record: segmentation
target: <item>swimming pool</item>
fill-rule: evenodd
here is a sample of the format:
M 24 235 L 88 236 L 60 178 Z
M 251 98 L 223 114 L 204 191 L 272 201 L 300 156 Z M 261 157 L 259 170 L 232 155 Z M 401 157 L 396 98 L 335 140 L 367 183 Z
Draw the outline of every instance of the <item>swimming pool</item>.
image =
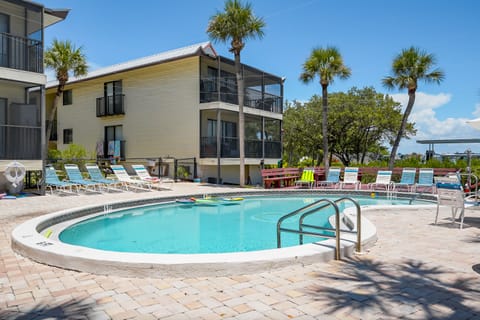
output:
M 273 249 L 277 247 L 277 222 L 282 216 L 320 199 L 338 199 L 338 197 L 292 195 L 288 196 L 255 196 L 245 197 L 243 201 L 212 201 L 201 203 L 178 203 L 160 204 L 122 210 L 107 214 L 103 214 L 71 225 L 59 234 L 59 240 L 69 244 L 103 250 L 120 252 L 186 254 L 240 252 Z M 308 217 L 305 222 L 313 225 L 330 228 L 329 218 L 335 211 L 330 207 Z M 408 204 L 407 200 L 364 197 L 357 196 L 360 205 L 389 205 Z M 299 245 L 299 236 L 291 233 L 282 233 L 282 247 Z M 298 216 L 286 220 L 283 226 L 287 228 L 296 229 L 298 225 Z M 304 236 L 303 243 L 317 242 L 324 239 L 318 237 Z M 354 204 L 342 202 L 339 206 L 340 211 Z M 333 235 L 327 231 L 326 235 Z
M 105 215 L 109 220 L 118 221 L 125 215 L 140 216 L 147 215 L 136 210 L 151 210 L 156 203 L 171 207 L 177 197 L 166 194 L 124 201 L 120 196 L 117 201 L 109 202 L 106 206 L 102 203 L 59 211 L 37 217 L 26 221 L 12 231 L 12 247 L 15 252 L 38 262 L 63 268 L 99 274 L 134 277 L 223 276 L 261 272 L 295 264 L 308 264 L 332 260 L 336 253 L 336 240 L 332 239 L 301 245 L 295 245 L 278 249 L 274 244 L 274 249 L 218 253 L 155 253 L 114 251 L 95 249 L 84 246 L 67 244 L 59 240 L 62 231 L 73 225 Z M 433 207 L 433 202 L 415 201 L 413 206 L 409 204 L 410 200 L 371 198 L 370 192 L 355 192 L 355 198 L 362 194 L 361 242 L 363 251 L 376 242 L 376 227 L 362 214 L 369 212 L 390 212 L 399 214 L 404 210 L 415 210 L 417 205 Z M 291 196 L 300 198 L 302 206 L 313 199 L 329 197 L 339 198 L 343 196 L 335 191 L 329 196 L 323 191 L 306 192 L 301 190 L 277 191 L 239 190 L 234 188 L 230 189 L 210 193 L 222 197 L 275 197 L 277 202 Z M 341 231 L 340 252 L 341 256 L 349 256 L 353 254 L 358 235 Z M 265 213 L 255 217 L 257 220 L 277 222 L 277 216 L 272 214 L 267 203 Z M 201 230 L 203 220 L 197 217 L 197 238 L 206 235 Z M 347 217 L 354 219 L 354 213 L 347 208 L 344 212 Z M 202 194 L 184 194 L 183 197 L 201 197 Z M 111 213 L 105 212 L 105 208 L 113 209 Z M 219 210 L 224 208 L 216 207 L 207 210 Z M 250 202 L 246 201 L 240 205 L 248 206 Z M 158 228 L 153 228 L 158 233 L 163 232 Z M 219 229 L 223 227 L 222 223 L 217 223 Z M 225 210 L 229 210 L 238 205 L 233 205 Z M 256 233 L 264 233 L 263 228 Z M 209 215 L 218 216 L 210 211 Z

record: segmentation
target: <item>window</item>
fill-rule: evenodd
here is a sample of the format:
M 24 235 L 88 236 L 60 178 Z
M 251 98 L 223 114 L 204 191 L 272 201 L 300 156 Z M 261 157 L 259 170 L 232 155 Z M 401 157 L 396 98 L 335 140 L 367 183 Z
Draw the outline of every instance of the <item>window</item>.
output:
M 222 137 L 234 138 L 237 137 L 237 124 L 233 122 L 226 121 L 222 121 Z M 209 119 L 208 118 L 207 129 L 207 135 L 210 137 L 215 137 L 216 135 L 216 128 L 217 120 Z
M 72 89 L 63 91 L 63 105 L 71 105 L 73 103 L 72 94 Z
M 69 144 L 73 143 L 73 129 L 64 129 L 63 132 L 63 143 L 65 144 Z

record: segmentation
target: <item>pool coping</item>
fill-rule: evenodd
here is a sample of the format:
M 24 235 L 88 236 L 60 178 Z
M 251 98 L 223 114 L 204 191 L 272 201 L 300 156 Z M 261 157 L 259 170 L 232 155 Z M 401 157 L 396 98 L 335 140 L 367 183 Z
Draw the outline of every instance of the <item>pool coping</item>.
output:
M 104 209 L 104 205 L 92 205 L 55 212 L 28 220 L 15 228 L 12 232 L 12 247 L 15 252 L 41 263 L 62 268 L 98 274 L 104 274 L 131 277 L 149 277 L 220 276 L 255 273 L 288 266 L 295 264 L 308 264 L 333 260 L 335 255 L 335 239 L 330 239 L 320 242 L 284 248 L 248 252 L 201 254 L 155 254 L 112 252 L 65 244 L 53 238 L 48 238 L 42 235 L 48 228 L 61 222 L 98 213 Z M 107 204 L 113 209 L 117 209 L 163 202 L 171 202 L 180 197 L 163 197 L 159 196 L 141 200 L 119 201 L 112 202 Z M 219 192 L 210 194 L 221 196 L 231 196 L 300 193 L 310 194 L 317 193 L 327 194 L 324 190 L 312 190 L 264 191 L 255 190 L 250 192 Z M 373 245 L 377 239 L 376 228 L 368 219 L 362 216 L 362 249 L 364 250 Z M 354 254 L 356 234 L 346 233 L 341 233 L 341 256 L 345 257 Z M 371 210 L 391 210 L 393 206 L 362 206 L 362 213 Z M 347 208 L 344 212 L 345 217 L 355 223 L 357 214 Z M 417 205 L 395 205 L 396 210 L 414 209 Z M 202 196 L 198 194 L 190 194 L 182 197 Z M 354 192 L 363 195 L 371 192 Z M 329 194 L 340 194 L 338 191 Z

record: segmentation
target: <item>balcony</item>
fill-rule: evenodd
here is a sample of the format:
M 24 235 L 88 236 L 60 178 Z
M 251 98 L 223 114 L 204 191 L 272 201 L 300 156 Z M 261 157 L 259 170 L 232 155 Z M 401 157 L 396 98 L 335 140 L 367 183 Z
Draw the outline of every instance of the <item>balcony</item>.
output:
M 117 115 L 125 115 L 124 101 L 125 95 L 121 95 L 117 95 L 102 97 L 96 99 L 96 116 L 101 117 Z
M 41 159 L 41 136 L 42 132 L 40 127 L 29 127 L 13 125 L 0 125 L 0 159 L 5 160 L 12 160 L 16 159 L 29 160 L 36 160 Z
M 38 73 L 43 73 L 43 49 L 42 42 L 36 40 L 15 36 L 5 33 L 0 33 L 0 67 L 2 67 L 20 70 Z
M 245 140 L 245 157 L 250 158 L 256 158 L 260 159 L 265 158 L 271 158 L 276 159 L 281 158 L 281 141 L 263 141 L 264 145 L 265 155 L 262 154 L 262 140 Z M 221 137 L 221 158 L 239 158 L 238 138 Z M 217 158 L 217 137 L 201 137 L 200 156 L 202 158 Z

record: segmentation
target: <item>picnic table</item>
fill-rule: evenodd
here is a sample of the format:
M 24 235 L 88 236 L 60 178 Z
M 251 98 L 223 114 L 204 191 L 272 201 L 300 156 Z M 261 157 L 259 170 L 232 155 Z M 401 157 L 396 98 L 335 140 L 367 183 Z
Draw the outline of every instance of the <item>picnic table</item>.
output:
M 289 187 L 294 185 L 296 180 L 299 179 L 300 168 L 275 168 L 273 169 L 263 169 L 261 172 L 263 180 L 264 186 L 266 189 L 270 188 L 274 188 Z

